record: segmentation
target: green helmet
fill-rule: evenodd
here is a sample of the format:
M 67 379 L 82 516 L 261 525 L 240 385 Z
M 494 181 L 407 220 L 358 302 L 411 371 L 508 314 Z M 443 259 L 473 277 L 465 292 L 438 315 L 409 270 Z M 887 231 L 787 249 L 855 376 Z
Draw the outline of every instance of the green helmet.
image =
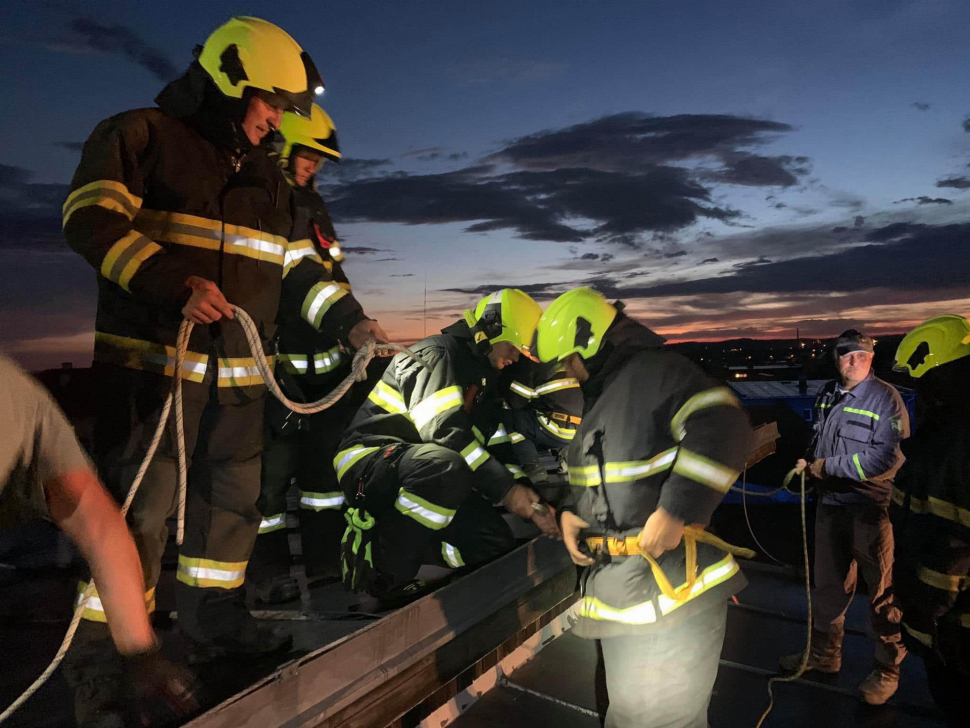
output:
M 579 353 L 584 360 L 591 358 L 599 351 L 603 338 L 618 313 L 617 308 L 608 302 L 602 294 L 588 287 L 582 287 L 567 292 L 555 299 L 543 314 L 536 329 L 534 352 L 541 362 L 561 361 L 573 353 Z
M 335 126 L 330 116 L 319 105 L 313 104 L 310 117 L 303 116 L 288 112 L 283 115 L 279 132 L 283 138 L 284 145 L 280 154 L 280 162 L 284 168 L 289 168 L 291 154 L 305 148 L 333 161 L 339 162 L 341 158 Z
M 258 89 L 281 98 L 287 109 L 306 115 L 310 115 L 313 96 L 324 92 L 323 81 L 308 54 L 282 29 L 267 21 L 251 17 L 235 17 L 216 29 L 209 37 L 199 51 L 198 61 L 222 94 L 230 98 L 242 99 L 246 88 Z
M 507 341 L 513 344 L 519 351 L 529 355 L 529 347 L 542 312 L 538 304 L 528 295 L 517 289 L 502 289 L 487 296 L 479 301 L 474 311 L 468 310 L 464 313 L 465 320 L 474 334 L 476 344 L 490 347 L 502 341 Z
M 943 365 L 970 355 L 970 322 L 967 318 L 957 315 L 948 314 L 929 319 L 916 327 L 901 341 L 896 351 L 894 370 L 907 372 L 914 378 L 920 378 L 931 368 Z

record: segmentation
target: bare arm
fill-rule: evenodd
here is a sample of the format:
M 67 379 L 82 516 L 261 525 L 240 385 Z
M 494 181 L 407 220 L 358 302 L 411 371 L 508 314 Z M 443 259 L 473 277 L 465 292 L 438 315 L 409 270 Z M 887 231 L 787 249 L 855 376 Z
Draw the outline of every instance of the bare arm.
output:
M 112 637 L 120 653 L 131 654 L 143 652 L 152 648 L 156 640 L 145 607 L 143 574 L 135 545 L 117 506 L 101 484 L 94 472 L 87 468 L 78 468 L 48 480 L 44 485 L 50 517 L 76 543 L 89 565 L 107 618 Z

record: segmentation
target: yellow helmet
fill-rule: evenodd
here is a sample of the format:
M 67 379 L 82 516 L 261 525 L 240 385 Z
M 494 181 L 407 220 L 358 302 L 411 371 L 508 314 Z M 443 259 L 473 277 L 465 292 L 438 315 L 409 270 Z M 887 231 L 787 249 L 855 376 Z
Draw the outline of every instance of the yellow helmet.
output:
M 215 30 L 206 41 L 198 55 L 198 61 L 223 95 L 232 98 L 242 98 L 246 88 L 259 89 L 281 97 L 289 109 L 306 115 L 310 115 L 313 95 L 324 93 L 323 81 L 308 54 L 282 29 L 267 21 L 251 17 L 235 17 Z
M 280 156 L 280 162 L 284 168 L 289 167 L 291 154 L 303 147 L 318 153 L 328 159 L 339 162 L 341 158 L 335 127 L 330 116 L 319 105 L 313 104 L 310 117 L 306 117 L 289 112 L 283 114 L 280 130 L 284 143 Z
M 584 360 L 592 357 L 598 352 L 604 336 L 618 313 L 617 308 L 608 302 L 602 294 L 588 287 L 582 287 L 567 292 L 555 299 L 543 314 L 536 329 L 535 353 L 541 362 L 561 361 L 573 353 L 579 353 Z
M 504 340 L 513 344 L 519 351 L 529 355 L 529 345 L 532 340 L 536 326 L 542 314 L 541 308 L 529 295 L 518 289 L 501 289 L 480 300 L 474 311 L 468 310 L 464 313 L 465 320 L 475 335 L 475 342 L 485 349 Z
M 920 378 L 930 369 L 970 355 L 970 322 L 967 318 L 957 315 L 948 314 L 929 319 L 916 327 L 902 339 L 896 352 L 894 370 L 908 372 L 914 378 Z

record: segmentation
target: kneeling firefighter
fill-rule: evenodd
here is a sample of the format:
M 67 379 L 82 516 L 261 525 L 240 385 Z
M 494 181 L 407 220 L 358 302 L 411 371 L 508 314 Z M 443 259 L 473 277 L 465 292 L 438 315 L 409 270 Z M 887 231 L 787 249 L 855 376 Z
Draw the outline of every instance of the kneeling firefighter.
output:
M 484 562 L 513 548 L 512 531 L 492 505 L 501 502 L 509 511 L 536 523 L 547 535 L 557 534 L 552 510 L 533 508 L 540 498 L 528 487 L 515 483 L 515 472 L 489 453 L 486 444 L 498 429 L 497 408 L 488 397 L 495 372 L 516 361 L 531 338 L 542 310 L 529 296 L 516 289 L 502 289 L 481 300 L 474 311 L 466 311 L 464 319 L 411 347 L 418 360 L 401 353 L 393 358 L 381 380 L 358 411 L 344 437 L 334 463 L 349 507 L 342 555 L 347 586 L 358 591 L 365 590 L 389 603 L 418 590 L 414 578 L 423 563 L 457 568 Z
M 578 288 L 555 299 L 540 320 L 533 350 L 543 362 L 557 361 L 580 383 L 585 400 L 583 419 L 565 455 L 570 491 L 561 506 L 561 534 L 575 564 L 587 567 L 581 578 L 582 600 L 575 632 L 581 637 L 600 640 L 610 703 L 605 722 L 609 728 L 656 726 L 707 728 L 707 711 L 725 631 L 727 600 L 746 584 L 728 545 L 702 530 L 743 466 L 751 435 L 748 419 L 730 390 L 713 382 L 685 357 L 662 349 L 663 338 L 629 318 L 592 288 Z
M 261 490 L 257 505 L 263 517 L 246 575 L 254 583 L 258 598 L 267 605 L 285 602 L 299 597 L 299 582 L 290 573 L 290 551 L 285 519 L 287 506 L 286 495 L 295 477 L 299 493 L 299 513 L 303 560 L 309 585 L 339 578 L 339 544 L 345 527 L 343 513 L 344 499 L 331 464 L 342 433 L 368 390 L 362 385 L 356 387 L 333 406 L 314 415 L 299 416 L 273 397 L 266 398 Z M 355 312 L 354 319 L 363 317 L 362 308 L 355 298 L 341 264 L 344 259 L 325 203 L 317 191 L 314 177 L 326 160 L 340 162 L 335 126 L 327 113 L 314 103 L 309 117 L 285 112 L 279 132 L 284 142 L 278 159 L 285 177 L 293 190 L 295 205 L 294 227 L 310 241 L 332 276 L 335 300 L 339 294 L 346 310 Z M 325 330 L 319 330 L 297 315 L 278 326 L 276 378 L 290 399 L 308 403 L 324 397 L 351 372 L 349 342 Z M 388 339 L 376 322 L 365 318 L 361 323 L 377 341 L 384 342 Z
M 907 460 L 900 470 L 893 489 L 890 514 L 896 529 L 895 585 L 902 612 L 902 635 L 907 647 L 924 660 L 931 693 L 952 726 L 966 725 L 966 689 L 970 682 L 970 387 L 970 321 L 962 316 L 946 315 L 926 320 L 907 335 L 898 346 L 895 369 L 908 372 L 916 381 L 920 416 L 913 436 L 901 444 Z

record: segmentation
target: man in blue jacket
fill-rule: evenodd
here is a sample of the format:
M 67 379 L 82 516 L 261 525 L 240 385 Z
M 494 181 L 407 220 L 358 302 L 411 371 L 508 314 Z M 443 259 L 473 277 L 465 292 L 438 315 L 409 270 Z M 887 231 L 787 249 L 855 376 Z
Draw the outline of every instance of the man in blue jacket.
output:
M 816 483 L 820 498 L 816 518 L 814 624 L 808 669 L 833 674 L 840 670 L 845 614 L 854 595 L 859 570 L 868 586 L 870 623 L 877 638 L 875 668 L 859 686 L 860 697 L 869 704 L 880 705 L 890 698 L 898 688 L 899 666 L 906 653 L 900 635 L 901 612 L 894 598 L 892 575 L 894 541 L 888 514 L 894 477 L 904 460 L 899 443 L 909 435 L 909 418 L 898 391 L 872 374 L 873 339 L 855 330 L 847 330 L 836 341 L 834 355 L 840 378 L 823 386 L 815 401 L 813 438 L 805 459 L 797 463 Z M 780 665 L 785 671 L 796 671 L 803 656 L 799 653 L 781 658 Z

